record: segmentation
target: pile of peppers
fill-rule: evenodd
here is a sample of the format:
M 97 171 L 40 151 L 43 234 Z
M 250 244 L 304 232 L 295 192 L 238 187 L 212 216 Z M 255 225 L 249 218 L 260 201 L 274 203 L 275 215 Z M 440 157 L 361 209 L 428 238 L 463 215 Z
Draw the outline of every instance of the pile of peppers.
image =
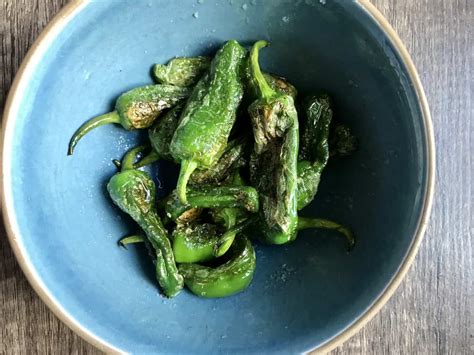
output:
M 243 291 L 250 285 L 256 266 L 256 257 L 252 241 L 258 240 L 271 244 L 284 244 L 295 240 L 300 229 L 321 228 L 335 230 L 346 238 L 351 250 L 355 241 L 350 229 L 327 219 L 299 217 L 299 212 L 315 198 L 322 173 L 329 160 L 349 155 L 356 149 L 357 141 L 347 126 L 332 124 L 333 112 L 330 97 L 326 94 L 310 95 L 299 101 L 296 88 L 284 78 L 260 71 L 259 51 L 269 44 L 265 41 L 257 41 L 249 51 L 233 39 L 223 44 L 214 57 L 175 58 L 165 65 L 155 64 L 152 73 L 157 84 L 136 88 L 123 94 L 117 99 L 114 111 L 89 120 L 76 131 L 70 141 L 67 154 L 72 155 L 78 142 L 90 131 L 105 124 L 116 123 L 128 130 L 147 130 L 150 145 L 139 146 L 128 151 L 121 161 L 113 160 L 119 170 L 107 183 L 107 190 L 113 202 L 137 223 L 140 233 L 120 239 L 121 246 L 140 242 L 147 247 L 154 264 L 156 279 L 165 297 L 175 297 L 185 286 L 195 295 L 208 298 L 229 296 Z M 151 174 L 140 168 L 164 160 L 178 164 L 180 171 L 176 187 L 163 199 L 157 200 L 155 183 Z

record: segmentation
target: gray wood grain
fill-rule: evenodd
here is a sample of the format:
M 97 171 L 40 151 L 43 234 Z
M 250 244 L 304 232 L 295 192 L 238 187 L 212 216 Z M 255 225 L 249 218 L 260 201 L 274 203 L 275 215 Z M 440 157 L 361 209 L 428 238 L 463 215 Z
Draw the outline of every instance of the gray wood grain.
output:
M 378 315 L 358 333 L 333 353 L 339 354 L 474 354 L 474 309 L 473 226 L 474 212 L 472 208 L 474 170 L 472 156 L 474 149 L 473 121 L 474 117 L 473 95 L 474 31 L 474 0 L 372 0 L 397 31 L 409 50 L 420 73 L 430 104 L 434 122 L 438 159 L 436 196 L 430 225 L 416 260 L 407 277 L 393 297 Z M 74 334 L 53 315 L 32 291 L 16 262 L 6 239 L 4 230 L 0 225 L 0 353 L 99 353 Z M 2 107 L 13 78 L 26 52 L 42 29 L 67 0 L 0 0 L 0 107 Z

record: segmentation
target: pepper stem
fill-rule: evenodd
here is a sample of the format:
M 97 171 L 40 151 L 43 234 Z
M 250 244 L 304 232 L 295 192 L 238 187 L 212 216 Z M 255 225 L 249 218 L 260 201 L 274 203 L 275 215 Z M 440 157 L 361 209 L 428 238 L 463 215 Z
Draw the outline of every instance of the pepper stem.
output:
M 122 159 L 121 168 L 122 171 L 134 169 L 135 168 L 134 164 L 136 159 L 138 155 L 148 148 L 147 146 L 141 145 L 143 146 L 138 146 L 128 151 Z
M 229 250 L 233 243 L 236 236 L 248 227 L 254 222 L 254 218 L 249 218 L 227 230 L 220 238 L 215 246 L 214 251 L 214 256 L 219 257 L 223 255 Z
M 179 176 L 176 189 L 179 198 L 182 204 L 187 204 L 187 198 L 186 193 L 187 185 L 191 175 L 196 169 L 198 165 L 197 161 L 191 160 L 183 160 L 181 163 L 181 167 Z
M 123 247 L 126 248 L 126 245 L 130 244 L 141 243 L 146 241 L 146 239 L 144 236 L 140 235 L 132 235 L 122 238 L 123 239 L 119 240 L 119 244 Z
M 153 163 L 159 160 L 160 158 L 159 154 L 154 150 L 152 150 L 149 154 L 142 158 L 141 160 L 134 164 L 134 168 L 137 169 Z
M 251 50 L 250 57 L 250 63 L 252 76 L 256 82 L 257 88 L 260 92 L 260 96 L 265 99 L 268 99 L 276 94 L 276 93 L 269 85 L 261 71 L 259 64 L 259 50 L 265 47 L 269 44 L 267 41 L 261 40 L 256 42 L 253 46 Z
M 120 124 L 120 117 L 117 111 L 114 111 L 109 113 L 93 118 L 85 123 L 79 127 L 73 135 L 69 143 L 67 155 L 72 155 L 77 144 L 82 137 L 92 130 L 100 126 L 108 124 L 115 123 Z
M 328 220 L 324 219 L 312 218 L 298 217 L 298 224 L 297 229 L 302 230 L 311 228 L 315 228 L 328 229 L 335 230 L 342 234 L 346 237 L 348 244 L 348 251 L 352 250 L 355 245 L 355 239 L 351 230 L 335 222 Z

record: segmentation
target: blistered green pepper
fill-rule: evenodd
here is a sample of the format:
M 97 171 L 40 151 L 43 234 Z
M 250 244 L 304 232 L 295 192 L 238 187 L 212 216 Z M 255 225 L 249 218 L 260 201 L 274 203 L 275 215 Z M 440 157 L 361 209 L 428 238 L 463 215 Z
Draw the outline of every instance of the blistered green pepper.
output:
M 225 43 L 213 59 L 209 72 L 197 83 L 181 115 L 180 122 L 171 141 L 170 151 L 174 159 L 181 162 L 181 169 L 177 185 L 178 196 L 183 203 L 187 203 L 186 192 L 186 186 L 191 175 L 196 168 L 205 169 L 214 165 L 224 152 L 230 132 L 236 119 L 236 111 L 243 95 L 243 84 L 241 78 L 242 66 L 246 51 L 238 42 L 232 40 Z
M 297 196 L 298 204 L 297 208 L 300 210 L 309 204 L 314 198 L 317 192 L 322 172 L 328 162 L 329 154 L 329 148 L 328 141 L 331 121 L 333 114 L 330 99 L 327 94 L 310 96 L 304 101 L 303 106 L 305 114 L 305 118 L 301 127 L 301 133 L 298 169 L 298 192 Z
M 224 297 L 229 296 L 244 291 L 249 285 L 253 277 L 256 265 L 256 261 L 255 252 L 251 243 L 246 237 L 238 236 L 233 244 L 230 251 L 232 255 L 229 261 L 215 268 L 208 267 L 196 264 L 179 264 L 179 270 L 184 278 L 186 287 L 197 296 L 209 298 Z
M 169 146 L 174 133 L 179 123 L 179 117 L 182 111 L 183 105 L 178 105 L 164 114 L 162 118 L 154 123 L 152 127 L 148 131 L 149 140 L 153 149 L 153 152 L 161 159 L 169 160 L 173 160 L 173 159 L 170 153 Z
M 195 170 L 189 179 L 192 184 L 219 184 L 229 176 L 233 170 L 237 169 L 246 164 L 246 160 L 244 156 L 246 151 L 248 140 L 245 138 L 238 138 L 240 139 L 235 139 L 229 142 L 223 154 L 215 164 L 208 169 L 204 170 Z
M 229 207 L 227 208 L 219 208 L 211 210 L 211 215 L 216 223 L 223 224 L 228 230 L 232 227 L 238 222 L 243 219 L 246 219 L 248 213 L 246 209 L 240 208 L 235 208 Z M 231 177 L 225 182 L 227 186 L 245 186 L 245 182 L 242 178 L 238 169 L 235 169 Z
M 230 247 L 236 235 L 246 228 L 248 224 L 244 226 L 238 224 L 249 219 L 249 212 L 242 208 L 220 208 L 211 210 L 211 216 L 215 222 L 224 225 L 227 231 L 221 238 L 216 248 L 216 255 L 219 256 L 223 255 Z M 245 186 L 245 183 L 240 174 L 239 169 L 236 169 L 229 180 L 225 182 L 227 186 Z
M 122 163 L 122 171 L 114 175 L 110 180 L 107 186 L 107 189 L 114 203 L 134 219 L 145 233 L 156 254 L 156 275 L 158 282 L 166 296 L 171 297 L 175 296 L 183 287 L 183 278 L 178 272 L 168 235 L 162 224 L 155 207 L 155 198 L 156 188 L 154 182 L 147 173 L 133 169 L 133 158 L 142 147 L 134 149 L 131 153 L 127 154 Z
M 103 125 L 112 123 L 121 124 L 126 130 L 141 129 L 150 127 L 163 110 L 167 109 L 174 106 L 188 97 L 191 92 L 189 88 L 184 88 L 168 85 L 149 85 L 142 87 L 136 88 L 121 95 L 116 102 L 115 111 L 99 116 L 88 121 L 76 130 L 69 143 L 68 151 L 68 155 L 72 155 L 77 144 L 82 137 L 92 130 Z
M 181 263 L 189 263 L 204 262 L 215 258 L 214 251 L 223 231 L 218 226 L 207 223 L 202 224 L 196 223 L 190 223 L 188 224 L 178 224 L 174 230 L 172 236 L 173 236 L 172 241 L 173 250 L 176 262 Z
M 279 94 L 268 85 L 260 70 L 258 59 L 258 51 L 268 43 L 264 41 L 258 41 L 251 50 L 251 69 L 259 95 L 259 99 L 253 102 L 248 109 L 252 123 L 255 141 L 254 148 L 250 161 L 250 174 L 252 185 L 255 186 L 260 196 L 261 207 L 260 212 L 262 223 L 262 231 L 266 241 L 273 244 L 281 244 L 289 242 L 296 237 L 297 217 L 297 165 L 299 138 L 298 133 L 298 118 L 292 96 Z
M 286 78 L 272 74 L 262 72 L 263 76 L 267 83 L 273 90 L 282 95 L 286 95 L 290 96 L 295 100 L 297 95 L 297 90 Z M 252 72 L 252 65 L 251 56 L 248 56 L 245 64 L 246 66 L 245 70 L 246 96 L 250 101 L 250 103 L 258 99 L 259 97 L 259 92 L 258 85 Z
M 157 82 L 163 84 L 167 84 L 185 87 L 195 85 L 205 72 L 209 69 L 211 62 L 211 58 L 207 57 L 193 57 L 191 58 L 179 57 L 173 59 L 166 65 L 156 64 L 153 69 L 153 75 Z
M 187 203 L 183 204 L 175 191 L 167 198 L 164 207 L 168 217 L 175 221 L 182 222 L 189 221 L 195 218 L 196 209 L 207 208 L 243 208 L 250 212 L 257 212 L 259 209 L 259 199 L 257 191 L 253 187 L 247 186 L 201 186 L 197 187 L 190 187 L 188 190 L 188 199 Z
M 211 58 L 207 57 L 179 57 L 173 59 L 166 65 L 156 64 L 153 69 L 153 74 L 158 83 L 182 86 L 194 86 L 198 81 L 209 68 L 211 63 Z M 266 80 L 273 89 L 282 94 L 290 95 L 295 99 L 297 95 L 297 90 L 286 78 L 273 74 L 263 73 Z M 258 93 L 254 88 L 254 84 L 247 83 L 247 94 L 253 102 L 257 97 Z M 245 77 L 247 82 L 253 81 L 250 73 L 249 60 L 247 60 Z
M 134 164 L 134 168 L 139 168 L 153 163 L 162 159 L 164 160 L 173 161 L 172 157 L 169 150 L 169 145 L 179 122 L 179 117 L 183 107 L 181 103 L 168 111 L 148 129 L 148 135 L 152 149 L 150 153 Z

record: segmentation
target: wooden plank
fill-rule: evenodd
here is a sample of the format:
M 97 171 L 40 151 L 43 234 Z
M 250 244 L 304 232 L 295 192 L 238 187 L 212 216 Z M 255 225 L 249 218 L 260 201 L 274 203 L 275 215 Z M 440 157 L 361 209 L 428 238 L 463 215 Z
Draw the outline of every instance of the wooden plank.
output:
M 435 129 L 438 158 L 436 196 L 430 225 L 416 261 L 402 285 L 382 311 L 360 332 L 333 353 L 340 354 L 474 354 L 473 303 L 474 294 L 473 239 L 472 183 L 474 176 L 472 155 L 474 151 L 473 124 L 474 117 L 472 80 L 473 76 L 473 48 L 474 0 L 427 0 L 409 1 L 373 0 L 374 4 L 383 12 L 404 41 L 418 68 L 430 103 Z M 16 262 L 6 239 L 4 229 L 0 226 L 0 353 L 81 353 L 94 354 L 99 352 L 75 335 L 53 315 L 32 291 Z M 17 70 L 28 49 L 44 27 L 67 0 L 0 0 L 0 108 L 4 104 L 6 93 Z

